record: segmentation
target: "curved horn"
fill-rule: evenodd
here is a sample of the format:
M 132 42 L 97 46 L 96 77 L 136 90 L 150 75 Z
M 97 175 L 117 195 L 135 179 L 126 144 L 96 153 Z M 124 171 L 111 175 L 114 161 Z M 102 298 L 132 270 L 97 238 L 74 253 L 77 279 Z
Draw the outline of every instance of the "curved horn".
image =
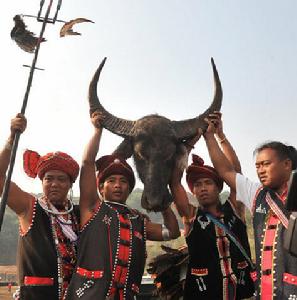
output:
M 219 111 L 221 108 L 223 94 L 220 79 L 213 58 L 211 58 L 211 62 L 213 70 L 214 82 L 215 86 L 214 97 L 212 102 L 209 108 L 202 114 L 196 117 L 196 118 L 179 121 L 173 121 L 173 126 L 176 132 L 177 136 L 179 140 L 186 139 L 193 136 L 197 134 L 197 129 L 200 128 L 204 131 L 207 129 L 207 124 L 204 120 L 209 114 L 215 111 Z
M 105 109 L 101 104 L 98 97 L 97 92 L 97 85 L 100 75 L 102 69 L 106 60 L 106 56 L 99 66 L 94 75 L 90 83 L 89 88 L 89 100 L 90 114 L 97 110 L 101 112 L 103 116 L 102 126 L 115 134 L 119 135 L 123 137 L 128 137 L 133 135 L 133 131 L 135 123 L 136 122 L 119 118 L 111 114 L 107 111 Z

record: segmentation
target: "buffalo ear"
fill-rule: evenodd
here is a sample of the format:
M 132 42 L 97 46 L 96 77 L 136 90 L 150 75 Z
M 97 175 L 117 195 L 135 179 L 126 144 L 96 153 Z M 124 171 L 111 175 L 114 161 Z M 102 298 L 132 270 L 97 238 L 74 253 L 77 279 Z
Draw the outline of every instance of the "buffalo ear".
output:
M 120 157 L 126 160 L 127 159 L 131 157 L 133 153 L 133 149 L 132 142 L 130 138 L 125 138 L 121 143 L 115 150 L 112 154 Z

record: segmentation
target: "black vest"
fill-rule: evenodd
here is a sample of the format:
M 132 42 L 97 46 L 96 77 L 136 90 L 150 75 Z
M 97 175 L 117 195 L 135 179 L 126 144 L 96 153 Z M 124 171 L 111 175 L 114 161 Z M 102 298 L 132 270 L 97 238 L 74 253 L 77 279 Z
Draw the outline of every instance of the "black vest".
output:
M 223 286 L 223 272 L 221 268 L 223 262 L 219 255 L 217 244 L 219 240 L 216 235 L 215 226 L 206 216 L 203 211 L 199 209 L 194 222 L 192 230 L 186 240 L 188 245 L 190 258 L 188 268 L 184 292 L 184 299 L 190 300 L 199 299 L 217 300 L 226 299 L 224 290 L 229 289 Z M 238 248 L 229 238 L 229 248 L 230 257 L 226 258 L 231 264 L 233 274 L 227 276 L 232 276 L 237 283 L 235 288 L 236 294 L 236 299 L 242 299 L 252 297 L 254 290 L 253 283 L 250 274 L 250 266 Z M 239 239 L 241 244 L 250 256 L 250 250 L 245 225 L 234 213 L 228 200 L 222 207 L 222 211 L 224 215 L 223 222 L 233 233 Z
M 34 206 L 32 224 L 27 233 L 19 238 L 17 259 L 19 283 L 20 287 L 20 300 L 59 300 L 58 270 L 57 253 L 53 238 L 50 219 L 36 199 Z M 75 210 L 78 214 L 78 207 L 75 207 Z
M 274 281 L 274 295 L 273 299 L 277 300 L 290 299 L 297 299 L 297 258 L 289 254 L 283 247 L 284 232 L 285 228 L 280 222 L 277 226 L 275 245 L 273 256 L 274 257 L 272 266 L 273 268 L 272 273 Z M 257 287 L 257 299 L 261 299 L 260 296 L 261 262 L 260 258 L 263 245 L 262 244 L 265 230 L 269 230 L 266 226 L 267 217 L 268 213 L 272 213 L 269 206 L 266 201 L 265 198 L 268 189 L 263 188 L 258 194 L 255 200 L 253 216 L 253 222 L 255 238 L 256 259 L 257 277 L 255 286 Z M 283 203 L 273 191 L 269 190 L 271 196 L 274 201 L 287 217 L 290 215 L 285 208 Z M 263 295 L 262 299 L 265 299 L 265 295 Z
M 132 300 L 138 293 L 144 269 L 146 255 L 145 250 L 145 227 L 144 218 L 127 207 L 113 203 L 102 202 L 92 218 L 82 229 L 79 241 L 78 250 L 78 260 L 77 269 L 72 278 L 67 294 L 66 299 L 71 300 L 79 299 L 90 300 L 121 299 L 120 294 L 122 295 L 122 299 L 128 300 Z

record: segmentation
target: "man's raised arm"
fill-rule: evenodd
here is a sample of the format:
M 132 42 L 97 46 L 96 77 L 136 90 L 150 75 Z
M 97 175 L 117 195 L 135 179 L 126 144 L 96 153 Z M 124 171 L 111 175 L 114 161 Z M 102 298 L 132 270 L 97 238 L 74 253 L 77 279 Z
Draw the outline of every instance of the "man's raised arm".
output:
M 83 224 L 92 216 L 94 208 L 99 198 L 98 191 L 97 193 L 96 174 L 95 161 L 99 148 L 100 141 L 102 133 L 102 128 L 100 123 L 101 115 L 97 111 L 92 114 L 91 120 L 95 128 L 94 133 L 86 147 L 83 156 L 81 169 L 80 180 L 80 202 L 81 220 L 81 224 Z
M 221 149 L 215 137 L 215 130 L 216 132 L 215 123 L 211 118 L 205 120 L 209 123 L 207 130 L 204 134 L 204 137 L 208 150 L 213 166 L 226 183 L 230 186 L 231 189 L 236 190 L 236 174 L 237 172 Z
M 11 120 L 10 131 L 10 135 L 3 148 L 0 152 L 0 191 L 2 195 L 2 193 L 6 177 L 6 173 L 9 165 L 10 157 L 13 143 L 16 132 L 18 131 L 22 133 L 26 128 L 27 123 L 26 119 L 23 115 L 19 113 L 16 117 Z M 15 183 L 11 182 L 8 195 L 8 200 L 7 205 L 20 217 L 26 217 L 27 216 L 31 206 L 31 201 L 32 196 L 28 193 L 21 190 Z

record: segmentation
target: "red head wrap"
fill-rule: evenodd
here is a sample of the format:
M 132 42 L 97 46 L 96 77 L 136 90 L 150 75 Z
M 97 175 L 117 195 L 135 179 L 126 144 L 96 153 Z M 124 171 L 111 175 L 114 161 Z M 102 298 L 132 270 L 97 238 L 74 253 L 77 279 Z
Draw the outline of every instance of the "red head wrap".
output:
M 212 178 L 217 185 L 220 192 L 223 188 L 223 183 L 224 183 L 222 179 L 213 167 L 206 165 L 204 165 L 204 162 L 202 158 L 197 155 L 193 154 L 192 159 L 193 161 L 191 165 L 189 165 L 186 171 L 186 180 L 190 189 L 192 193 L 194 184 L 198 179 L 203 178 Z
M 37 152 L 30 150 L 26 150 L 23 155 L 23 164 L 25 173 L 30 177 L 34 178 L 38 175 L 39 178 L 42 179 L 47 171 L 53 170 L 57 170 L 62 171 L 69 175 L 72 182 L 75 182 L 79 172 L 79 166 L 77 162 L 73 158 L 67 154 L 62 152 L 52 152 L 45 155 L 41 157 Z
M 126 177 L 129 183 L 130 192 L 132 191 L 135 185 L 135 178 L 134 173 L 130 165 L 123 159 L 114 155 L 105 155 L 107 156 L 103 156 L 96 161 L 96 167 L 98 172 L 97 175 L 97 186 L 99 187 L 100 184 L 104 182 L 106 178 L 112 175 L 122 175 Z

